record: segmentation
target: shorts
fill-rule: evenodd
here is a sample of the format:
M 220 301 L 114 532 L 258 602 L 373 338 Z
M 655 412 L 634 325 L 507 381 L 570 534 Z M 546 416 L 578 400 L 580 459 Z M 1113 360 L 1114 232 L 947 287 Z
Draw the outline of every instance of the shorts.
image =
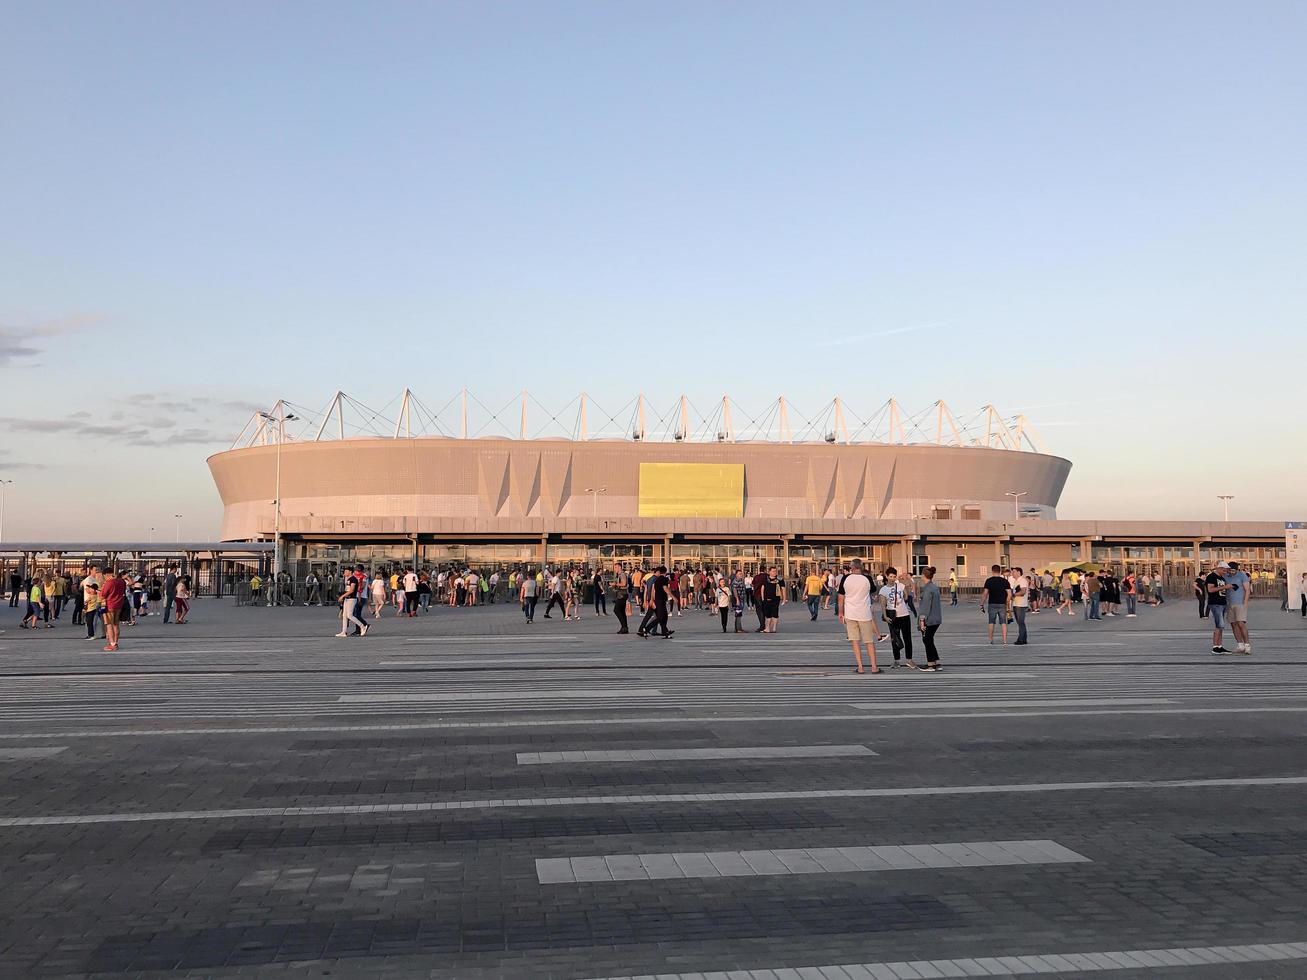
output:
M 854 643 L 873 644 L 876 638 L 875 626 L 872 621 L 862 621 L 850 619 L 846 619 L 845 623 L 847 638 Z
M 1242 603 L 1229 603 L 1226 608 L 1227 619 L 1232 623 L 1238 622 L 1247 623 L 1246 606 Z
M 997 604 L 991 603 L 986 605 L 986 612 L 989 625 L 1002 625 L 1006 624 L 1007 618 L 1007 608 L 1005 604 Z
M 778 619 L 780 614 L 780 608 L 781 602 L 779 598 L 764 600 L 764 618 Z
M 1208 610 L 1212 623 L 1214 629 L 1222 629 L 1226 624 L 1227 605 L 1222 604 L 1218 605 L 1209 605 Z

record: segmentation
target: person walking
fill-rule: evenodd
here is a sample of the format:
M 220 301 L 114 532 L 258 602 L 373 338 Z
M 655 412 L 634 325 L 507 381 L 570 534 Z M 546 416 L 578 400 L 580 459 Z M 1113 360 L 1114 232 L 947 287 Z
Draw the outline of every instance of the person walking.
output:
M 882 641 L 883 637 L 875 623 L 872 607 L 872 597 L 875 593 L 875 585 L 871 577 L 864 571 L 861 559 L 854 558 L 851 563 L 851 570 L 844 575 L 837 589 L 836 602 L 837 617 L 846 630 L 846 635 L 851 645 L 855 660 L 855 673 L 863 675 L 864 671 L 860 647 L 865 647 L 872 674 L 883 673 L 876 662 L 875 643 Z
M 371 586 L 372 614 L 375 618 L 379 618 L 386 604 L 386 581 L 379 569 L 374 575 Z
M 742 571 L 737 568 L 730 579 L 730 588 L 732 600 L 731 606 L 734 619 L 734 633 L 741 634 L 746 632 L 742 625 L 742 619 L 747 599 L 747 584 Z
M 959 603 L 959 579 L 955 568 L 950 568 L 948 583 L 950 598 L 950 606 L 957 606 Z
M 416 618 L 418 609 L 418 589 L 419 583 L 417 574 L 412 567 L 406 567 L 402 579 L 404 591 L 404 609 L 408 618 Z
M 555 604 L 566 613 L 567 608 L 563 576 L 557 571 L 550 573 L 549 581 L 549 597 L 544 615 L 546 619 L 551 618 L 551 611 Z
M 929 566 L 923 572 L 924 582 L 921 589 L 918 616 L 918 623 L 926 653 L 927 662 L 923 670 L 937 672 L 942 670 L 934 637 L 942 623 L 942 599 L 939 587 L 934 582 L 936 571 L 935 566 Z
M 176 594 L 178 578 L 176 565 L 170 565 L 166 570 L 163 582 L 163 598 L 162 621 L 164 625 L 170 623 Z
M 901 651 L 905 657 L 904 666 L 910 669 L 917 669 L 913 659 L 913 651 L 911 631 L 911 609 L 908 602 L 908 590 L 905 584 L 899 580 L 897 570 L 893 565 L 885 570 L 886 583 L 878 592 L 884 604 L 884 615 L 888 624 L 893 656 L 892 669 L 897 669 Z
M 982 609 L 988 620 L 988 639 L 991 646 L 994 641 L 994 629 L 996 624 L 1001 627 L 1002 644 L 1007 645 L 1007 616 L 1011 597 L 1012 587 L 1006 578 L 1001 574 L 1001 566 L 996 564 L 991 566 L 991 573 L 982 586 Z
M 1302 617 L 1307 618 L 1307 571 L 1301 574 L 1298 586 L 1298 592 L 1300 600 L 1300 609 Z
M 530 574 L 529 570 L 522 576 L 519 592 L 519 599 L 528 625 L 533 624 L 536 607 L 539 596 L 539 584 L 537 578 Z
M 619 623 L 617 634 L 629 634 L 628 615 L 629 611 L 631 586 L 630 577 L 619 562 L 614 561 L 612 565 L 610 584 L 612 595 L 614 613 Z
M 19 600 L 23 587 L 23 575 L 15 568 L 9 575 L 9 607 L 16 608 L 19 606 Z
M 811 621 L 817 621 L 819 612 L 821 595 L 824 584 L 824 578 L 814 566 L 805 579 L 805 600 L 810 616 Z
M 658 629 L 661 628 L 663 638 L 670 638 L 675 632 L 668 629 L 668 591 L 670 587 L 670 580 L 667 575 L 665 566 L 659 566 L 654 574 L 646 579 L 650 589 L 649 611 L 646 615 L 638 634 L 643 637 L 657 634 Z M 652 613 L 654 621 L 652 629 L 647 629 L 647 623 Z
M 724 579 L 718 578 L 714 585 L 714 596 L 717 610 L 719 614 L 722 634 L 726 634 L 731 607 L 731 593 Z
M 1223 561 L 1217 563 L 1212 570 L 1204 578 L 1204 588 L 1207 595 L 1207 610 L 1213 626 L 1213 632 L 1211 652 L 1215 655 L 1224 655 L 1230 653 L 1223 645 L 1223 630 L 1225 625 L 1228 601 L 1227 594 L 1230 587 L 1224 576 L 1229 570 L 1229 565 Z
M 1252 651 L 1248 629 L 1247 609 L 1251 583 L 1249 575 L 1241 570 L 1238 562 L 1229 562 L 1229 572 L 1223 577 L 1229 588 L 1227 595 L 1227 616 L 1237 641 L 1235 653 L 1239 655 L 1251 655 Z
M 1092 571 L 1087 571 L 1081 581 L 1082 594 L 1085 600 L 1085 620 L 1101 620 L 1100 610 L 1101 584 L 1096 574 Z
M 322 606 L 321 589 L 321 582 L 316 572 L 310 571 L 307 576 L 305 582 L 307 594 L 304 606 L 315 605 Z
M 359 580 L 354 577 L 346 577 L 344 584 L 344 591 L 338 598 L 341 608 L 341 629 L 335 636 L 342 638 L 349 636 L 349 628 L 352 624 L 358 628 L 360 636 L 366 636 L 370 627 L 356 615 L 356 608 L 362 599 L 359 589 Z
M 190 607 L 191 594 L 188 576 L 180 576 L 173 598 L 176 608 L 177 617 L 175 621 L 178 626 L 186 623 Z
M 601 567 L 597 567 L 591 580 L 593 608 L 596 617 L 608 615 L 607 604 L 607 598 L 603 571 Z
M 1030 609 L 1031 582 L 1029 577 L 1025 575 L 1021 567 L 1013 567 L 1014 579 L 1012 583 L 1011 599 L 1013 616 L 1017 625 L 1018 635 L 1014 645 L 1028 645 L 1027 619 Z

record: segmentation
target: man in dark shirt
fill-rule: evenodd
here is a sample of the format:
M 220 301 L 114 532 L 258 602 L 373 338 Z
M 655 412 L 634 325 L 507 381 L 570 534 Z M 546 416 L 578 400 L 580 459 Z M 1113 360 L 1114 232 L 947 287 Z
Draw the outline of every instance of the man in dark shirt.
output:
M 991 576 L 984 582 L 982 590 L 983 605 L 987 616 L 989 644 L 993 645 L 995 625 L 999 625 L 1001 629 L 1002 644 L 1007 645 L 1007 612 L 1011 594 L 1011 585 L 1001 573 L 1001 567 L 996 564 L 991 567 Z
M 614 612 L 618 619 L 620 626 L 618 633 L 623 634 L 629 633 L 626 608 L 630 591 L 630 577 L 625 571 L 620 563 L 614 562 L 609 586 L 612 593 Z
M 762 569 L 751 579 L 752 591 L 755 611 L 757 615 L 759 626 L 756 632 L 764 632 L 766 627 L 766 604 L 764 600 L 764 595 L 769 577 L 766 569 Z
M 9 574 L 10 607 L 17 607 L 20 594 L 22 589 L 23 579 L 22 575 L 15 571 Z
M 171 612 L 175 604 L 178 578 L 176 566 L 169 566 L 163 581 L 163 617 L 162 622 L 166 624 L 170 623 Z
M 655 635 L 660 627 L 663 638 L 669 638 L 675 631 L 668 631 L 668 608 L 670 581 L 667 575 L 665 566 L 659 566 L 655 575 L 651 576 L 650 593 L 652 601 L 638 631 L 639 636 Z M 654 620 L 653 629 L 648 628 L 651 620 Z
M 1204 579 L 1204 587 L 1207 598 L 1208 612 L 1213 623 L 1213 638 L 1211 652 L 1216 655 L 1223 655 L 1230 652 L 1223 646 L 1223 629 L 1225 624 L 1228 602 L 1226 593 L 1230 586 L 1224 578 L 1229 569 L 1228 563 L 1218 562 L 1215 567 Z

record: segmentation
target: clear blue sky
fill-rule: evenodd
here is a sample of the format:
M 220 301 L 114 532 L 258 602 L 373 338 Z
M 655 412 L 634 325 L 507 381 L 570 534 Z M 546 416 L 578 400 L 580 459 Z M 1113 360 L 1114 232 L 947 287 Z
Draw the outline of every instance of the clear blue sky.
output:
M 251 404 L 323 403 L 337 387 L 378 406 L 407 384 L 438 405 L 464 385 L 501 404 L 526 385 L 546 404 L 563 404 L 582 388 L 616 406 L 641 389 L 667 403 L 683 390 L 705 404 L 725 391 L 756 407 L 781 392 L 808 411 L 837 394 L 868 413 L 892 394 L 913 409 L 942 397 L 958 408 L 1028 409 L 1054 451 L 1075 461 L 1062 517 L 1217 517 L 1216 493 L 1235 493 L 1234 517 L 1307 517 L 1301 372 L 1307 288 L 1306 4 L 1300 2 L 904 3 L 39 3 L 0 2 L 0 478 L 11 478 L 7 537 L 139 536 L 183 513 L 187 537 L 213 534 L 219 507 L 203 460 L 239 430 Z

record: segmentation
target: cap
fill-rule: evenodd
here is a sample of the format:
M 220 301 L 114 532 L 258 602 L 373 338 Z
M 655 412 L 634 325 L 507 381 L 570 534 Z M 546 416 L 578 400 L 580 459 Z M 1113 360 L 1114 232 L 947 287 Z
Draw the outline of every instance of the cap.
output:
M 1216 566 L 1216 568 L 1221 569 L 1229 569 L 1230 566 L 1224 561 L 1220 561 Z

